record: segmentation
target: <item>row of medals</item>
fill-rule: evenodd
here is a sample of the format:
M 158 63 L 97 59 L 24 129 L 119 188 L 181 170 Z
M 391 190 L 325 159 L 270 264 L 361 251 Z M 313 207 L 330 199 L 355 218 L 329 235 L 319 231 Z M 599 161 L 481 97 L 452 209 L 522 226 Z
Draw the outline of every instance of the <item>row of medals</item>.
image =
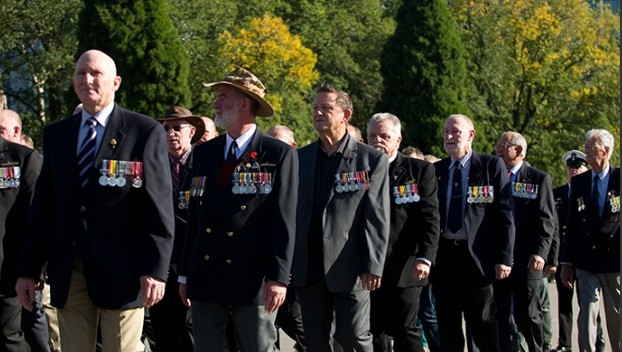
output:
M 620 196 L 613 197 L 609 192 L 609 201 L 611 208 L 611 212 L 614 213 L 620 212 Z M 586 206 L 582 196 L 577 199 L 578 207 L 578 211 L 580 211 L 585 210 Z
M 467 188 L 468 192 L 467 203 L 493 203 L 494 199 L 494 190 L 493 186 L 470 186 Z
M 127 183 L 126 175 L 130 175 L 132 179 L 132 187 L 139 188 L 142 186 L 142 162 L 136 162 L 116 160 L 110 160 L 104 159 L 102 162 L 102 166 L 100 170 L 101 175 L 99 178 L 99 183 L 101 186 L 124 187 Z
M 370 186 L 368 171 L 354 171 L 356 172 L 341 173 L 335 174 L 335 190 L 337 193 L 352 192 L 363 190 L 368 190 Z
M 21 170 L 19 166 L 15 166 L 11 167 L 0 167 L 0 189 L 14 188 L 18 188 L 20 186 L 20 182 Z
M 232 175 L 232 181 L 233 185 L 232 190 L 232 194 L 256 194 L 259 190 L 259 194 L 270 194 L 272 190 L 272 175 L 268 172 L 234 172 Z
M 393 194 L 395 198 L 394 201 L 397 205 L 416 202 L 420 201 L 420 196 L 418 193 L 418 188 L 417 184 L 413 183 L 413 184 L 402 185 L 393 187 Z
M 522 183 L 518 182 L 514 182 L 512 186 L 512 193 L 514 197 L 524 198 L 529 199 L 536 199 L 538 194 L 538 185 Z

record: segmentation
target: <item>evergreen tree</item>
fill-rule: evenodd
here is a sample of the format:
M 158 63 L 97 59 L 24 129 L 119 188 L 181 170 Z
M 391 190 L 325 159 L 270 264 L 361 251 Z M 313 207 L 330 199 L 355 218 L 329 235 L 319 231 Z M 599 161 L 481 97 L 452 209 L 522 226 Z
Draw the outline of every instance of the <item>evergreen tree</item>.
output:
M 387 42 L 383 50 L 381 71 L 384 78 L 384 89 L 378 111 L 390 112 L 398 116 L 403 123 L 403 147 L 410 144 L 420 148 L 426 153 L 432 153 L 439 156 L 445 155 L 441 140 L 444 121 L 450 114 L 457 113 L 469 114 L 463 102 L 466 68 L 462 43 L 456 29 L 455 23 L 448 10 L 445 0 L 404 0 L 396 15 L 397 27 L 394 34 Z
M 123 80 L 115 99 L 123 107 L 155 117 L 161 116 L 169 105 L 176 104 L 189 105 L 190 91 L 188 84 L 189 59 L 176 30 L 169 16 L 167 0 L 137 0 L 133 1 L 85 0 L 85 5 L 79 19 L 79 48 L 78 55 L 89 49 L 98 49 L 110 55 L 116 61 L 118 74 Z

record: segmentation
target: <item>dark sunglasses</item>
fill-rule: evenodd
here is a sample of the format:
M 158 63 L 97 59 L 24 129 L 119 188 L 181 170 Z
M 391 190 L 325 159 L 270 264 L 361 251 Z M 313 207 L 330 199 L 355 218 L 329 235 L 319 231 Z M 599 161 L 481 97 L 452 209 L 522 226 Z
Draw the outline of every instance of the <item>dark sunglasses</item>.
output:
M 182 124 L 184 125 L 168 126 L 164 126 L 165 131 L 168 132 L 172 129 L 173 130 L 176 132 L 182 131 L 180 130 L 185 127 L 189 127 L 191 125 L 187 124 Z

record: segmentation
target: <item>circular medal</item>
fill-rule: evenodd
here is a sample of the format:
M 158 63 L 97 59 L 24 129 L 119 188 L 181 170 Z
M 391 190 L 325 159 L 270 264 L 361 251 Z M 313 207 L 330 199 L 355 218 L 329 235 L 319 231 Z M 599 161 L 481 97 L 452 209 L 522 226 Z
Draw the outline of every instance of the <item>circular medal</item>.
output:
M 402 200 L 401 197 L 396 197 L 395 199 L 395 203 L 398 205 L 402 204 Z
M 474 197 L 470 196 L 467 198 L 467 202 L 469 203 L 473 203 L 474 201 Z
M 344 190 L 343 186 L 342 185 L 338 185 L 335 187 L 335 191 L 338 193 L 342 193 Z
M 364 187 L 362 183 L 357 183 L 357 190 L 359 190 L 359 191 L 364 189 Z
M 232 188 L 232 193 L 235 194 L 239 194 L 239 187 L 238 185 L 234 185 Z
M 412 195 L 408 195 L 406 198 L 406 200 L 409 204 L 410 203 L 414 202 L 414 197 Z
M 184 209 L 186 208 L 185 203 L 184 205 L 183 201 L 180 201 L 178 205 L 178 208 L 183 210 Z
M 138 188 L 142 187 L 142 183 L 143 183 L 141 179 L 139 178 L 135 178 L 132 183 L 132 185 L 134 188 Z
M 416 193 L 413 197 L 414 202 L 418 202 L 420 200 L 420 196 L 417 194 Z
M 357 185 L 355 183 L 351 183 L 350 185 L 349 183 L 349 190 L 353 192 L 357 190 Z
M 100 176 L 99 180 L 99 184 L 102 186 L 106 186 L 108 185 L 107 178 L 106 176 Z
M 127 183 L 126 179 L 123 177 L 118 177 L 116 181 L 117 186 L 120 187 L 124 187 Z
M 248 186 L 249 193 L 252 194 L 256 194 L 257 192 L 257 187 L 254 185 L 252 184 Z
M 113 177 L 109 177 L 108 179 L 107 177 L 107 182 L 109 186 L 116 186 L 116 179 Z

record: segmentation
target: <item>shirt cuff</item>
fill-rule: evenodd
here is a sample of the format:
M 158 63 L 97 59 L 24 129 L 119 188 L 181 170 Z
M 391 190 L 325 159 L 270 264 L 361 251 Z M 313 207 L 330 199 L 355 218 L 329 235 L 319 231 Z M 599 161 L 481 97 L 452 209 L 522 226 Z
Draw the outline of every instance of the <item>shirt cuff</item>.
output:
M 178 276 L 178 283 L 182 284 L 186 284 L 187 282 L 187 277 L 185 276 Z

